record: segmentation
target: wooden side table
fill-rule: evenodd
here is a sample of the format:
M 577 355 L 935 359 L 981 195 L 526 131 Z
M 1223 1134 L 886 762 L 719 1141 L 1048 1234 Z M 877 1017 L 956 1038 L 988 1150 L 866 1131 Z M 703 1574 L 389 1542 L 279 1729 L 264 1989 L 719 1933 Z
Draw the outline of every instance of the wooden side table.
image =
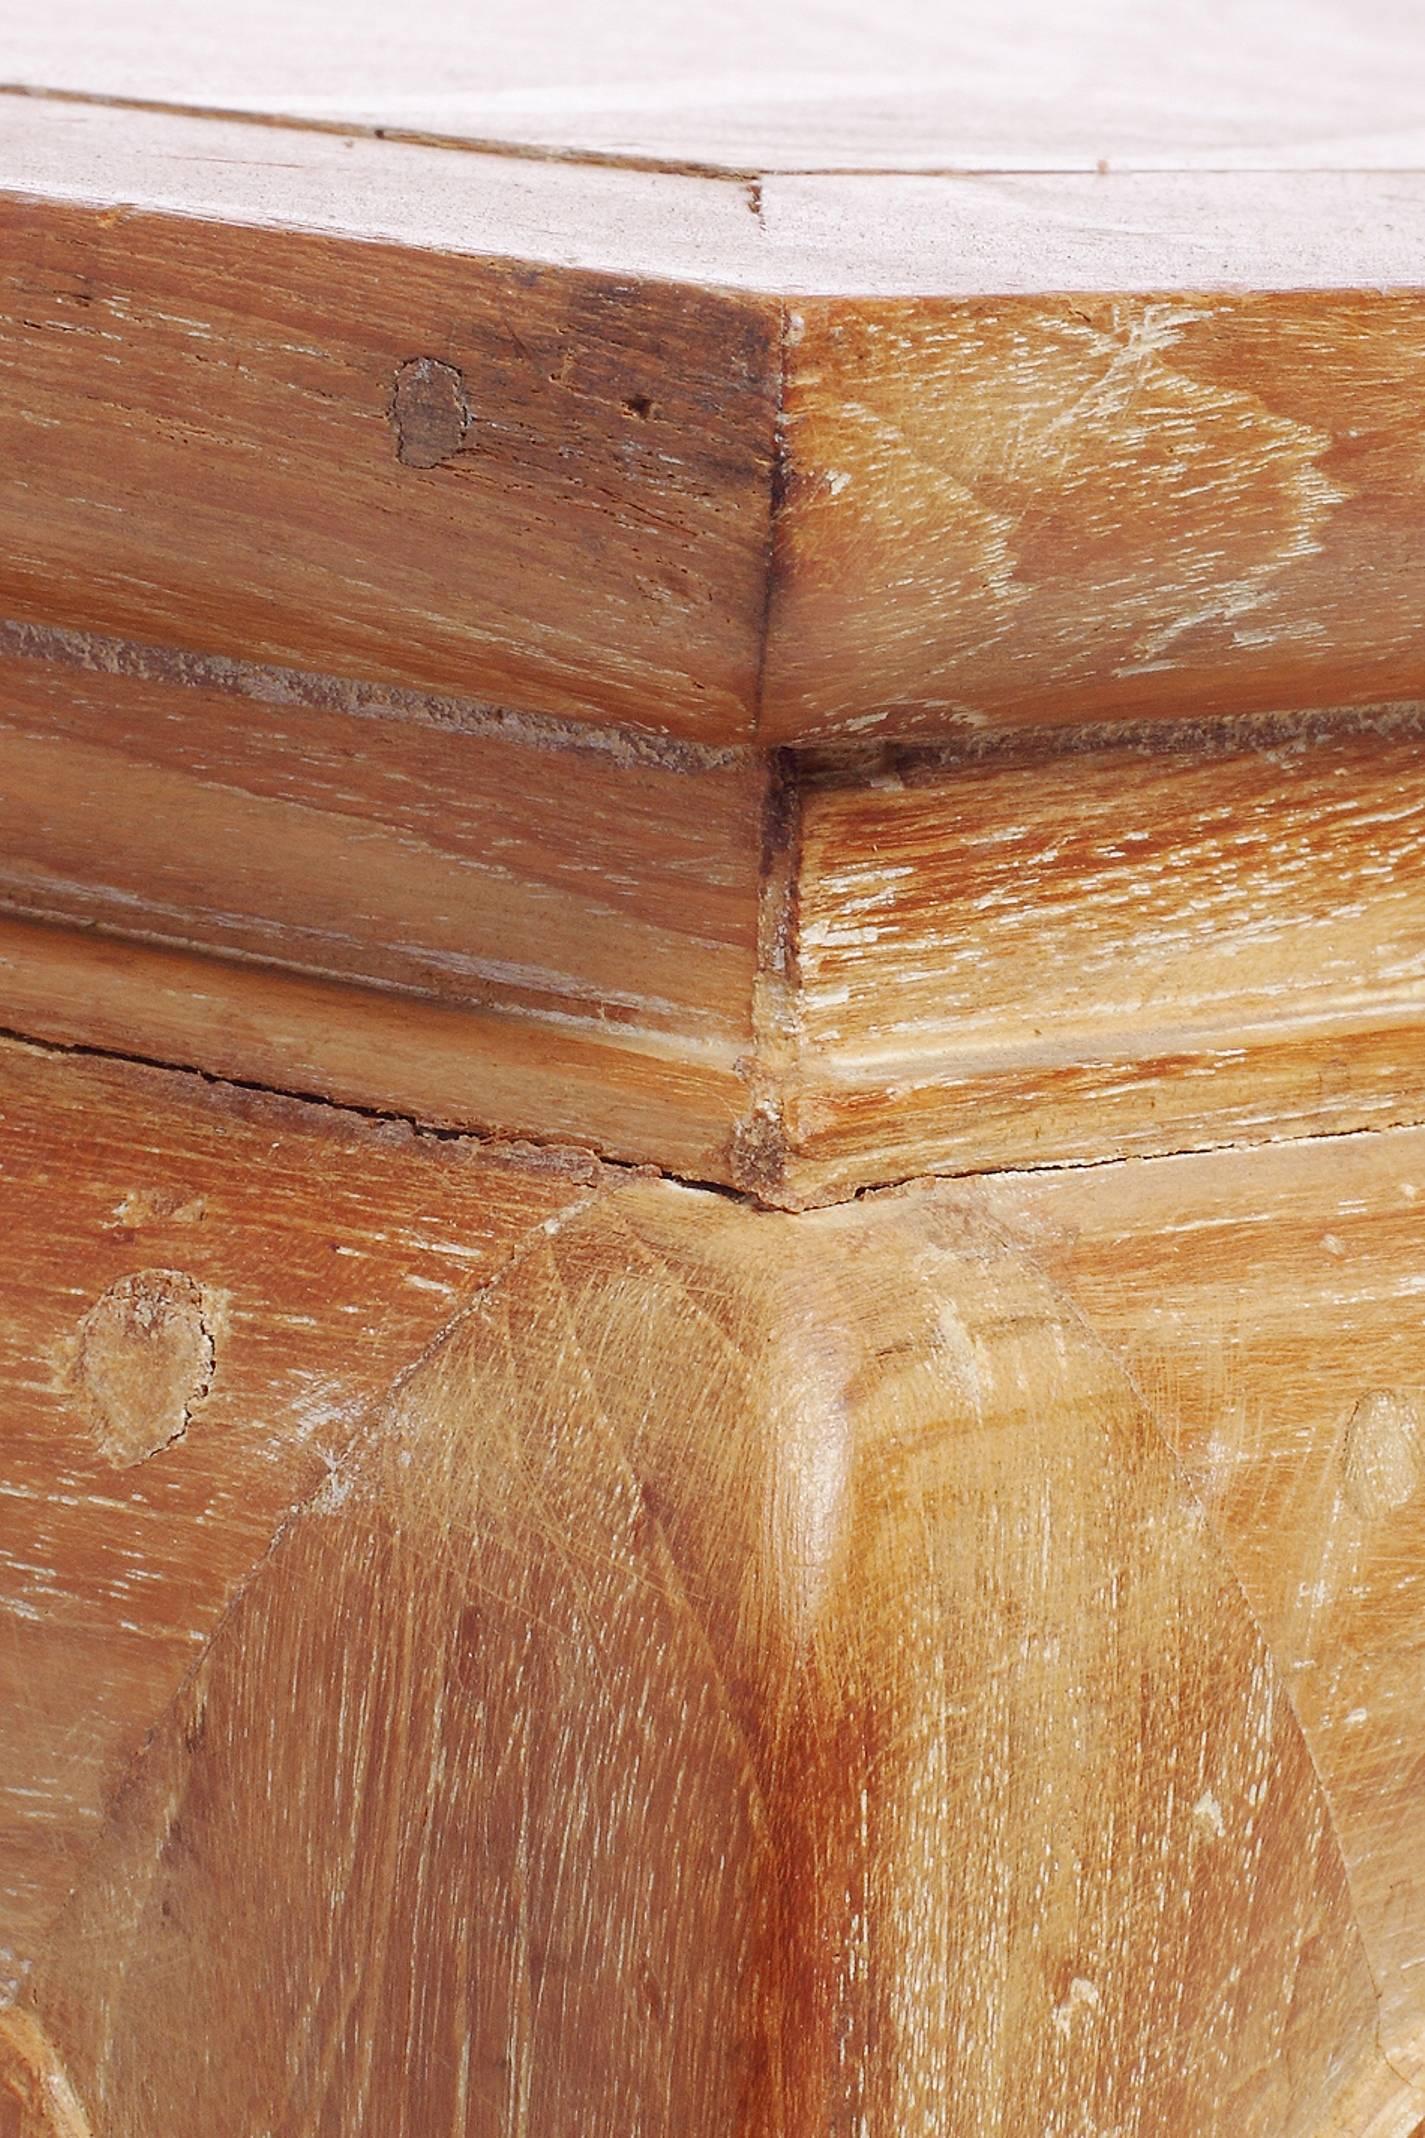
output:
M 0 29 L 0 1829 L 0 2138 L 1408 2138 L 1425 2119 L 1425 131 L 1425 29 L 1404 7 L 928 10 L 623 10 L 290 5 L 228 16 L 60 0 Z

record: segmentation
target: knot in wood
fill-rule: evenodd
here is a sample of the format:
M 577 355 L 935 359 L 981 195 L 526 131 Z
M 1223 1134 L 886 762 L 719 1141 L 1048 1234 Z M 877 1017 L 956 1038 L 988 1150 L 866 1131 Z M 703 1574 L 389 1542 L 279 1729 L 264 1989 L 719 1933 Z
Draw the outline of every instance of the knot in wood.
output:
M 122 1277 L 104 1291 L 81 1321 L 75 1373 L 90 1413 L 91 1431 L 101 1454 L 117 1467 L 126 1468 L 146 1460 L 184 1435 L 196 1407 L 210 1390 L 215 1364 L 215 1345 L 199 1287 L 190 1276 L 176 1270 L 146 1269 Z

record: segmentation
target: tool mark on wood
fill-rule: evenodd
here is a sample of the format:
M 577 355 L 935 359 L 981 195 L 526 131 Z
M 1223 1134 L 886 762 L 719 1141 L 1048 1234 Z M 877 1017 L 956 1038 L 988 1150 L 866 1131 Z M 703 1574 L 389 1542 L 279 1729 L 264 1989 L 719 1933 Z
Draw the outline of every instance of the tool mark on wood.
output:
M 464 446 L 473 418 L 466 395 L 464 375 L 455 367 L 430 357 L 416 357 L 403 362 L 397 370 L 389 413 L 395 436 L 397 458 L 405 465 L 423 469 L 435 468 L 454 457 Z

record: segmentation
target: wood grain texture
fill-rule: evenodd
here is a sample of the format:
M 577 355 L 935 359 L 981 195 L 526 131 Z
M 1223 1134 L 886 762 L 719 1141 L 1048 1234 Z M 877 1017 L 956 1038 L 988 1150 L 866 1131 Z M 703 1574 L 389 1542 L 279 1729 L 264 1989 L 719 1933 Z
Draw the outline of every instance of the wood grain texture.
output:
M 1420 987 L 1425 967 L 1425 811 L 1418 706 L 1331 717 L 1099 730 L 1092 742 L 1046 730 L 988 747 L 867 746 L 798 753 L 718 752 L 494 713 L 467 703 L 12 624 L 0 635 L 0 1026 L 464 1129 L 569 1140 L 796 1208 L 919 1174 L 1187 1149 L 1425 1119 Z
M 1086 751 L 1044 745 L 975 756 L 896 750 L 813 767 L 802 797 L 792 955 L 797 976 L 779 1134 L 780 1195 L 805 1202 L 924 1171 L 1067 1162 L 1425 1119 L 1420 997 L 1425 965 L 1425 801 L 1418 714 L 1406 709 L 1304 731 L 1286 726 L 1181 729 Z
M 0 2007 L 0 2138 L 91 2138 L 90 2127 L 75 2097 L 68 2077 L 44 2034 L 31 2015 L 15 2008 Z
M 1304 709 L 1419 693 L 1422 326 L 1421 172 L 1217 176 L 1203 199 L 1175 173 L 1096 177 L 711 179 L 505 159 L 209 119 L 10 98 L 0 151 L 3 609 L 19 616 L 718 743 Z M 448 427 L 434 450 L 403 438 L 401 387 L 444 378 Z
M 470 1147 L 170 1075 L 0 1046 L 0 2138 L 1251 2138 L 1420 2138 L 1425 2101 L 1422 1179 L 1425 1117 L 1421 778 L 1425 155 L 1416 14 L 1329 1 L 886 10 L 859 23 L 809 0 L 706 17 L 651 0 L 591 29 L 566 0 L 463 14 L 260 1 L 243 25 L 64 0 L 0 29 L 0 850 L 0 1024 L 435 1121 L 565 1138 L 742 1190 L 746 1201 L 615 1171 L 589 1150 Z M 912 1172 L 1038 1167 L 805 1208 Z M 1232 1139 L 1217 1157 L 1104 1160 Z
M 22 1981 L 95 1842 L 126 1769 L 296 1504 L 330 1499 L 341 1453 L 395 1378 L 521 1241 L 596 1189 L 588 1161 L 501 1153 L 370 1126 L 349 1116 L 208 1087 L 191 1078 L 58 1057 L 9 1043 L 0 1047 L 0 1381 L 6 1396 L 0 1423 L 0 2004 Z M 200 1336 L 202 1355 L 184 1354 L 188 1329 Z
M 321 0 L 259 0 L 239 44 L 209 15 L 140 0 L 117 15 L 100 0 L 57 0 L 5 24 L 0 79 L 34 86 L 506 145 L 518 150 L 730 169 L 1094 170 L 1099 163 L 1154 168 L 1420 166 L 1425 145 L 1416 90 L 1425 58 L 1419 14 L 1403 0 L 1377 0 L 1367 14 L 1338 0 L 1181 1 L 1143 10 L 1128 0 L 1093 0 L 1068 12 L 1039 0 L 970 0 L 946 11 L 890 0 L 871 17 L 811 0 L 785 0 L 773 16 L 749 0 L 730 0 L 714 17 L 661 0 L 629 0 L 611 34 L 573 0 L 484 0 L 475 18 L 455 0 L 426 0 L 395 36 L 379 0 L 347 0 L 337 40 Z
M 97 2127 L 110 2134 L 303 2128 L 314 2134 L 477 2132 L 821 2134 L 869 2128 L 999 2138 L 1025 2132 L 1405 2138 L 1422 2104 L 1377 2050 L 1374 1993 L 1332 1825 L 1290 1699 L 1150 1403 L 1021 1244 L 963 1190 L 787 1218 L 657 1183 L 634 1183 L 573 1218 L 488 1286 L 338 1472 L 339 1489 L 287 1528 L 152 1738 L 34 1980 L 30 2000 Z
M 301 126 L 280 130 L 207 116 L 43 97 L 7 98 L 0 135 L 0 193 L 109 211 L 142 203 L 152 214 L 401 246 L 480 262 L 501 259 L 638 280 L 654 278 L 774 296 L 1042 295 L 1047 291 L 1355 290 L 1359 293 L 1415 286 L 1421 277 L 1417 229 L 1425 170 L 1391 162 L 1388 168 L 1033 171 L 976 174 L 766 173 L 735 178 L 617 163 L 535 159 Z
M 338 1101 L 403 1121 L 467 1132 L 484 1115 L 515 1122 L 537 1143 L 595 1138 L 604 1151 L 642 1159 L 652 1151 L 681 1176 L 715 1180 L 726 1170 L 738 1120 L 726 1075 L 673 1055 L 661 1062 L 639 1051 L 623 1080 L 611 1078 L 610 1041 L 542 1031 L 532 1047 L 528 1031 L 503 1019 L 392 991 L 353 989 L 272 967 L 256 967 L 110 936 L 0 916 L 0 1025 L 66 1047 L 91 1047 L 141 1061 L 190 1067 L 246 1085 Z M 470 1103 L 477 1065 L 481 1100 Z
M 1004 1178 L 975 1189 L 974 1209 L 989 1207 L 1118 1359 L 1159 1421 L 1265 1634 L 1325 1788 L 1350 1879 L 1352 1901 L 1380 1998 L 1380 2042 L 1396 2068 L 1424 2081 L 1425 1817 L 1419 1714 L 1425 1691 L 1425 1313 L 1425 1134 L 1401 1131 L 1190 1159 L 1109 1167 L 1061 1179 Z
M 133 1020 L 121 1031 L 103 1025 L 97 989 L 81 1030 L 61 1024 L 65 990 L 57 965 L 44 1030 L 270 1082 L 474 1128 L 577 1137 L 618 1154 L 725 1177 L 732 1128 L 747 1105 L 767 774 L 760 760 L 670 749 L 548 722 L 503 719 L 466 704 L 77 636 L 1 628 L 0 805 L 0 903 L 12 913 L 218 958 L 204 967 L 196 1049 L 171 1029 L 158 994 L 133 997 Z M 262 1012 L 265 971 L 274 967 L 313 982 L 329 1010 L 279 1063 L 250 1034 L 249 1000 Z M 295 1035 L 277 974 L 264 1025 Z M 383 1022 L 405 1028 L 400 1055 L 361 1042 Z M 33 1024 L 11 996 L 0 1022 Z M 419 1085 L 404 1082 L 412 1052 L 420 1052 Z
M 797 307 L 784 414 L 789 487 L 779 520 L 762 723 L 769 740 L 848 732 L 882 735 L 1283 711 L 1419 695 L 1421 568 L 1411 529 L 1425 500 L 1425 460 L 1415 415 L 1425 378 L 1425 298 L 1377 294 L 1371 298 L 1286 295 Z
M 155 214 L 14 197 L 0 200 L 0 460 L 0 608 L 13 615 L 492 701 L 503 706 L 717 739 L 750 731 L 759 668 L 777 366 L 776 309 L 756 298 L 538 266 Z M 437 465 L 419 465 L 402 450 L 396 382 L 413 359 L 459 372 L 468 420 Z

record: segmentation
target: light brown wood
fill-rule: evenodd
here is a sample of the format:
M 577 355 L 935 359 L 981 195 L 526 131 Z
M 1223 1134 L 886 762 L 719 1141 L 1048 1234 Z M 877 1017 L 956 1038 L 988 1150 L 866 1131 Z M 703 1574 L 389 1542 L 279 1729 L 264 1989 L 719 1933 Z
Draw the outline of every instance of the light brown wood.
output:
M 507 1155 L 125 1066 L 78 1062 L 10 1044 L 0 1047 L 0 1236 L 4 1237 L 0 1368 L 6 1398 L 0 1428 L 0 2003 L 22 1982 L 100 1833 L 106 1810 L 131 1761 L 297 1503 L 331 1501 L 341 1454 L 395 1377 L 520 1243 L 596 1189 L 587 1161 Z
M 502 706 L 721 739 L 749 729 L 760 659 L 777 367 L 777 313 L 765 300 L 502 261 L 149 212 L 0 197 L 0 458 L 0 609 L 12 615 L 491 701 Z M 436 464 L 405 449 L 397 384 L 413 360 L 458 372 L 462 422 L 447 427 Z
M 22 929 L 10 940 L 48 962 L 43 1003 L 29 1003 L 14 967 L 0 986 L 0 1022 L 407 1113 L 443 1124 L 577 1137 L 615 1154 L 724 1178 L 732 1134 L 747 1106 L 767 773 L 762 762 L 490 714 L 479 707 L 76 636 L 10 628 L 0 669 L 0 902 L 14 914 L 221 959 L 205 965 Z M 112 986 L 133 1006 L 128 1023 L 105 1015 Z
M 813 768 L 804 793 L 796 883 L 794 1044 L 780 1087 L 780 1198 L 807 1202 L 916 1173 L 1070 1161 L 1425 1120 L 1425 1038 L 1420 1009 L 1425 959 L 1425 807 L 1419 713 L 1406 709 L 1315 729 L 1190 727 L 1086 750 L 1045 745 L 982 754 L 891 751 Z
M 0 2131 L 4 2138 L 93 2138 L 67 2077 L 43 2032 L 29 2013 L 0 2006 Z
M 988 1206 L 1130 1374 L 1198 1497 L 1273 1653 L 1329 1800 L 1380 2005 L 1380 2043 L 1393 2064 L 1419 2084 L 1424 2080 L 1425 1796 L 1421 1791 L 1422 1568 L 1425 1564 L 1425 1219 L 1425 1136 L 1403 1130 L 1196 1159 L 1107 1167 L 1055 1180 L 1004 1177 L 975 1190 L 974 1209 Z
M 800 1218 L 769 1215 L 659 1183 L 630 1185 L 570 1219 L 489 1285 L 262 1563 L 138 1762 L 32 1983 L 33 2006 L 99 2130 L 308 2127 L 315 2132 L 553 2129 L 803 2133 L 920 2123 L 941 2133 L 1152 2132 L 1405 2135 L 1422 2101 L 1379 2055 L 1371 1975 L 1333 1825 L 1286 1687 L 1135 1375 L 1116 1363 L 1040 1268 L 1034 1239 L 1005 1241 L 982 1191 L 946 1190 Z M 1350 1139 L 1334 1164 L 1370 1200 L 1378 1139 Z M 1301 1203 L 1320 1207 L 1306 1147 L 1293 1155 Z M 1391 1773 L 1408 1788 L 1409 1740 L 1395 1735 Z M 261 2006 L 233 1995 L 262 1971 Z
M 693 1178 L 720 1178 L 736 1131 L 724 1076 L 674 1058 L 661 1065 L 644 1051 L 631 1057 L 628 1077 L 612 1082 L 609 1044 L 528 1029 L 394 991 L 349 989 L 297 974 L 20 920 L 0 918 L 0 1026 L 66 1046 L 91 1046 L 135 1060 L 187 1065 L 246 1084 L 311 1097 L 333 1097 L 399 1119 L 463 1131 L 478 1127 L 476 1115 L 518 1119 L 537 1144 L 599 1133 L 605 1149 L 652 1151 Z M 457 1096 L 479 1082 L 480 1107 Z
M 155 1 L 58 0 L 0 28 L 0 1034 L 0 1183 L 0 2138 L 1422 2138 L 1425 2128 L 1424 1274 L 1423 517 L 1425 30 L 1406 0 L 970 6 L 581 7 L 256 0 L 241 23 Z
M 1179 180 L 895 179 L 883 197 L 853 178 L 750 183 L 533 164 L 472 178 L 464 153 L 14 97 L 0 154 L 0 374 L 3 378 L 0 611 L 29 618 L 717 743 L 949 733 L 1041 722 L 1303 711 L 1418 693 L 1420 451 L 1425 173 L 1339 186 L 1327 175 L 1248 174 L 1211 217 Z M 409 446 L 400 419 L 417 378 L 444 381 L 444 429 Z
M 491 713 L 462 702 L 13 625 L 0 640 L 0 1026 L 476 1131 L 567 1139 L 796 1208 L 921 1173 L 1073 1161 L 1424 1120 L 1421 715 L 1412 705 L 1324 719 L 1152 726 L 1082 739 L 1042 731 L 995 747 L 838 748 L 771 759 Z
M 1420 562 L 1402 531 L 1425 497 L 1425 464 L 1413 415 L 1425 380 L 1425 299 L 1376 296 L 1222 297 L 797 307 L 786 390 L 787 506 L 779 519 L 762 725 L 773 740 L 852 731 L 874 735 L 1269 712 L 1419 695 Z

